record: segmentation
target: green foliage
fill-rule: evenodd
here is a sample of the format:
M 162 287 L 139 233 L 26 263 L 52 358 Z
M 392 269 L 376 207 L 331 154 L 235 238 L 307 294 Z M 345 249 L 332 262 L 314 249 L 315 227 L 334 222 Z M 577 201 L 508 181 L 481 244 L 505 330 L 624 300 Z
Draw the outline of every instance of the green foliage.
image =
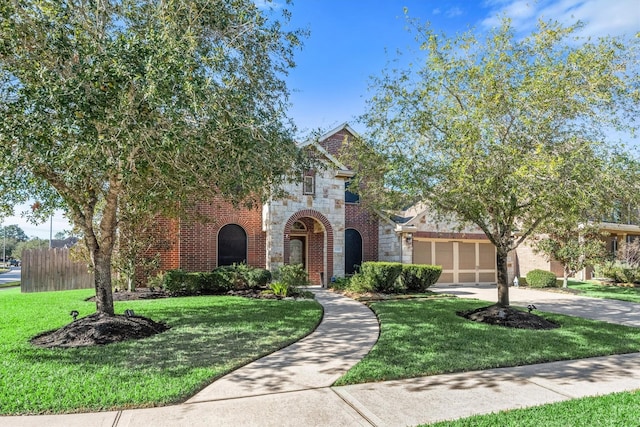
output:
M 428 201 L 432 211 L 461 226 L 476 224 L 496 247 L 498 255 L 499 302 L 508 306 L 507 254 L 545 225 L 579 212 L 603 211 L 613 203 L 612 194 L 627 194 L 637 187 L 640 168 L 633 155 L 617 146 L 607 145 L 609 129 L 615 128 L 633 134 L 640 111 L 637 95 L 638 38 L 621 40 L 605 37 L 596 41 L 576 38 L 582 27 L 581 23 L 566 27 L 554 22 L 542 22 L 527 36 L 522 37 L 506 17 L 481 39 L 473 30 L 453 38 L 436 32 L 427 25 L 410 21 L 425 56 L 404 69 L 393 66 L 372 81 L 372 95 L 362 121 L 367 131 L 361 140 L 357 139 L 343 152 L 343 162 L 355 167 L 354 186 L 362 191 L 362 200 L 384 209 L 397 204 L 396 195 L 403 194 L 405 202 Z
M 330 286 L 331 288 L 339 290 L 344 290 L 348 288 L 350 283 L 350 278 L 348 277 L 336 277 L 331 281 Z
M 232 288 L 229 285 L 229 283 L 219 279 L 218 275 L 214 273 L 196 272 L 186 272 L 179 269 L 166 271 L 162 278 L 162 288 L 172 296 L 216 295 L 225 293 Z
M 557 285 L 557 279 L 555 274 L 551 272 L 539 269 L 535 269 L 528 272 L 526 276 L 526 282 L 529 287 L 535 288 L 556 287 Z
M 273 282 L 269 284 L 269 287 L 273 293 L 275 295 L 279 297 L 284 298 L 288 296 L 291 289 L 289 285 L 282 282 Z
M 640 332 L 638 328 L 567 316 L 540 312 L 535 313 L 562 326 L 552 330 L 532 330 L 501 327 L 467 320 L 455 313 L 486 306 L 488 302 L 459 299 L 441 298 L 439 299 L 382 301 L 369 304 L 381 323 L 380 337 L 370 352 L 344 376 L 337 381 L 335 385 L 341 385 L 425 376 L 453 372 L 463 372 L 500 367 L 517 366 L 561 360 L 568 360 L 638 351 L 640 340 Z
M 38 349 L 28 342 L 31 337 L 44 331 L 58 328 L 69 323 L 71 310 L 78 310 L 81 318 L 95 312 L 95 302 L 85 300 L 94 293 L 89 290 L 21 294 L 19 289 L 0 291 L 0 311 L 3 317 L 0 332 L 0 414 L 5 415 L 100 411 L 161 406 L 183 402 L 211 381 L 237 368 L 286 346 L 309 334 L 317 325 L 322 317 L 322 308 L 316 301 L 295 301 L 261 300 L 224 296 L 208 296 L 115 302 L 116 313 L 123 313 L 125 309 L 132 309 L 137 314 L 167 323 L 172 329 L 152 337 L 100 346 L 66 349 Z
M 395 262 L 366 262 L 362 264 L 360 271 L 350 278 L 340 281 L 336 287 L 339 289 L 347 289 L 353 292 L 360 293 L 374 292 L 379 293 L 418 293 L 423 292 L 429 287 L 437 282 L 442 270 L 441 266 L 413 264 L 403 264 Z
M 369 262 L 362 263 L 360 271 L 353 276 L 350 281 L 349 289 L 355 292 L 369 292 L 392 293 L 397 293 L 402 289 L 398 279 L 402 270 L 402 263 L 386 262 Z
M 286 8 L 274 8 L 268 12 L 250 0 L 155 2 L 120 1 L 84 2 L 28 0 L 2 3 L 2 42 L 0 46 L 0 146 L 0 213 L 31 198 L 37 200 L 31 216 L 45 218 L 53 207 L 64 207 L 72 223 L 80 230 L 96 263 L 97 310 L 111 314 L 113 308 L 109 270 L 119 226 L 141 215 L 182 215 L 198 201 L 208 202 L 220 195 L 236 203 L 258 204 L 281 188 L 282 184 L 305 168 L 302 154 L 294 142 L 294 128 L 286 116 L 289 94 L 284 80 L 304 32 L 287 29 L 290 13 Z
M 441 266 L 414 264 L 403 264 L 401 273 L 399 277 L 401 283 L 403 287 L 408 293 L 417 292 L 424 292 L 431 286 L 436 283 L 440 276 L 443 268 Z
M 640 283 L 640 239 L 636 239 L 631 242 L 622 242 L 619 247 L 616 253 L 616 260 L 601 264 L 597 271 L 602 277 L 608 278 L 617 283 Z
M 271 279 L 271 273 L 266 269 L 250 266 L 243 263 L 226 266 L 222 266 L 215 269 L 212 272 L 217 282 L 223 287 L 236 290 L 247 289 L 256 289 L 264 287 Z
M 581 282 L 571 281 L 569 287 L 577 291 L 582 295 L 598 298 L 610 299 L 623 301 L 627 301 L 636 303 L 640 303 L 640 287 L 632 286 L 622 286 L 606 284 L 592 281 L 586 282 Z
M 431 427 L 493 427 L 497 426 L 506 427 L 538 426 L 553 427 L 580 426 L 630 426 L 637 423 L 636 411 L 640 404 L 640 391 L 632 391 L 575 399 L 528 408 L 504 410 L 496 413 L 474 416 L 460 419 L 427 424 Z
M 274 278 L 278 281 L 290 287 L 302 287 L 310 285 L 308 274 L 304 268 L 301 264 L 295 264 L 291 265 L 284 265 L 278 268 L 274 273 Z
M 37 238 L 34 238 L 26 241 L 18 242 L 12 252 L 12 256 L 17 259 L 21 259 L 23 251 L 33 249 L 43 249 L 49 247 L 49 241 Z
M 271 273 L 267 270 L 242 264 L 232 264 L 234 265 L 218 267 L 211 272 L 186 272 L 180 269 L 167 271 L 161 277 L 161 286 L 172 295 L 177 296 L 200 295 L 216 295 L 223 294 L 231 290 L 258 289 L 264 287 L 271 278 Z
M 616 283 L 631 283 L 640 282 L 640 268 L 632 267 L 625 263 L 618 261 L 614 261 L 612 262 L 604 263 L 598 266 L 595 273 L 600 277 L 608 278 L 609 279 Z

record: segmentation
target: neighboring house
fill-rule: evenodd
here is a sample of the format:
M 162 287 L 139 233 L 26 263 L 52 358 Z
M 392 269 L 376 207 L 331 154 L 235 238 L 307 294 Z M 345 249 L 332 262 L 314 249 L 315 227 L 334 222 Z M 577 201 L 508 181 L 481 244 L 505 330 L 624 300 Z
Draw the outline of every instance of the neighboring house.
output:
M 631 242 L 636 239 L 640 239 L 640 209 L 629 209 L 624 209 L 624 212 L 618 212 L 610 217 L 603 220 L 599 225 L 600 232 L 604 232 L 607 249 L 610 254 L 615 255 L 621 243 L 626 242 Z M 540 269 L 550 271 L 554 273 L 559 277 L 563 277 L 563 267 L 560 262 L 548 259 L 543 253 L 536 253 L 531 245 L 526 243 L 521 245 L 517 250 L 517 254 L 512 255 L 516 261 L 514 265 L 516 270 L 513 273 L 523 277 L 530 271 L 534 269 Z M 588 280 L 593 278 L 593 268 L 586 268 L 576 274 L 576 278 L 580 280 Z
M 298 182 L 285 187 L 287 197 L 270 200 L 258 209 L 237 208 L 222 199 L 194 206 L 193 217 L 207 219 L 203 221 L 162 220 L 160 225 L 172 242 L 169 248 L 161 251 L 161 270 L 180 268 L 189 271 L 209 271 L 219 266 L 244 262 L 248 264 L 273 270 L 284 264 L 303 264 L 313 284 L 326 284 L 333 278 L 352 274 L 362 262 L 376 260 L 436 264 L 444 266 L 440 283 L 496 283 L 495 250 L 481 231 L 472 229 L 452 233 L 452 227 L 439 225 L 431 219 L 425 206 L 418 205 L 391 218 L 369 212 L 360 206 L 357 196 L 348 191 L 348 184 L 354 173 L 337 159 L 341 147 L 357 134 L 348 124 L 344 124 L 314 140 L 300 145 L 313 150 L 324 160 L 327 167 L 305 173 Z
M 51 240 L 50 244 L 50 248 L 54 249 L 58 248 L 63 249 L 68 249 L 75 245 L 79 240 L 79 238 L 75 237 L 69 237 L 65 239 L 55 239 Z

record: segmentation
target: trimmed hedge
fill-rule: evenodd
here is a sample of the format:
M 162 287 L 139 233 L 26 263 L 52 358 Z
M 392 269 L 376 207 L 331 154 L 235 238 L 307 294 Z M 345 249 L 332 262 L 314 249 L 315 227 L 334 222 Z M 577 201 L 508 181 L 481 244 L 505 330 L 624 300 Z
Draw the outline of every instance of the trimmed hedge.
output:
M 217 295 L 226 293 L 231 290 L 237 290 L 250 288 L 255 289 L 263 287 L 271 280 L 271 274 L 268 270 L 247 266 L 243 264 L 219 267 L 209 273 L 205 272 L 186 272 L 180 269 L 167 271 L 164 275 L 161 285 L 170 295 L 175 296 L 208 295 Z
M 536 269 L 528 272 L 526 276 L 526 282 L 529 287 L 538 288 L 553 287 L 557 287 L 556 275 L 554 273 L 544 270 Z
M 403 266 L 400 278 L 402 284 L 407 292 L 424 292 L 428 288 L 437 282 L 442 272 L 442 267 L 433 265 L 421 264 L 408 264 Z
M 404 264 L 396 262 L 366 262 L 361 265 L 360 272 L 352 277 L 348 286 L 350 290 L 362 293 L 367 292 L 390 293 L 402 293 L 423 292 L 437 281 L 442 271 L 441 266 L 410 264 Z
M 166 272 L 162 280 L 162 286 L 170 295 L 175 296 L 205 295 L 216 294 L 221 294 L 227 292 L 229 288 L 216 280 L 216 276 L 212 273 L 194 272 L 188 272 L 178 269 L 176 270 L 170 270 Z

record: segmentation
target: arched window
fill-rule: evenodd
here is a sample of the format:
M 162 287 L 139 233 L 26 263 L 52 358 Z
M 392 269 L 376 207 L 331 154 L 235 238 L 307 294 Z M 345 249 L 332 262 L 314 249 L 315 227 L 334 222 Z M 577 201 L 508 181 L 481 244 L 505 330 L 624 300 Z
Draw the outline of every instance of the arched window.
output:
M 359 232 L 354 229 L 345 229 L 345 274 L 349 275 L 354 274 L 362 263 L 362 238 Z
M 221 228 L 218 235 L 218 259 L 217 266 L 231 265 L 235 263 L 246 263 L 247 259 L 247 234 L 241 226 L 234 224 L 228 224 Z

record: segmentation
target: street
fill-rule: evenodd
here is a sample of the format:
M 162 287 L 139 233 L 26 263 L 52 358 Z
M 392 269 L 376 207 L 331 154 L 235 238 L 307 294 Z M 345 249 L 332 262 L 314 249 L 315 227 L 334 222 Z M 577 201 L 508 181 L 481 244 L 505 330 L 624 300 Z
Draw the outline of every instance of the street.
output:
M 0 274 L 0 284 L 8 283 L 9 282 L 20 281 L 21 277 L 21 268 L 19 267 L 11 267 L 10 271 Z

